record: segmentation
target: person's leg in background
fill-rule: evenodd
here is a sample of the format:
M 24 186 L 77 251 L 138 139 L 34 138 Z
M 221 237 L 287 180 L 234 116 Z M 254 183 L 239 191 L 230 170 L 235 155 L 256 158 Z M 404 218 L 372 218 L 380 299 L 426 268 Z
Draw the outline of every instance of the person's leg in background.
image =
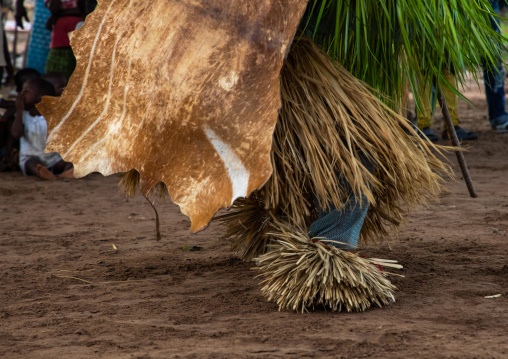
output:
M 447 86 L 442 85 L 442 88 L 445 99 L 447 103 L 449 112 L 458 138 L 460 140 L 477 140 L 479 135 L 475 132 L 471 132 L 459 126 L 458 106 L 457 95 L 454 91 Z M 451 85 L 457 88 L 457 82 L 454 74 L 450 71 L 444 71 L 443 75 L 446 81 Z M 442 139 L 448 139 L 449 137 L 448 131 L 446 123 L 444 125 L 445 130 L 442 135 Z
M 487 68 L 485 61 L 482 62 L 484 63 L 483 70 L 486 96 L 488 107 L 489 121 L 492 128 L 498 132 L 508 132 L 508 114 L 506 111 L 506 101 L 504 87 L 504 80 L 505 72 L 500 55 L 495 69 Z M 499 19 L 491 16 L 491 25 L 496 32 L 500 33 L 500 28 Z M 491 4 L 495 12 L 499 14 L 499 0 L 491 0 Z M 499 49 L 501 51 L 500 46 Z
M 417 126 L 421 131 L 430 141 L 435 142 L 439 140 L 439 137 L 435 134 L 431 128 L 432 123 L 433 105 L 431 100 L 432 94 L 431 95 L 432 85 L 421 78 L 418 82 L 418 94 L 420 97 L 420 109 L 417 108 Z

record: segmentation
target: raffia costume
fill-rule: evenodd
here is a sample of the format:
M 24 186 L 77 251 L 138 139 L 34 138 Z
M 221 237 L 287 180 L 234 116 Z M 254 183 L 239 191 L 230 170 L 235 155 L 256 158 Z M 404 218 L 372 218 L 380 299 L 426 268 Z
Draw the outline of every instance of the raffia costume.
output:
M 382 306 L 392 301 L 394 288 L 378 265 L 399 267 L 392 261 L 369 259 L 334 246 L 358 234 L 363 240 L 380 238 L 402 223 L 403 206 L 425 203 L 434 198 L 441 188 L 438 172 L 448 170 L 396 111 L 401 105 L 376 92 L 387 89 L 369 87 L 319 49 L 311 39 L 304 35 L 305 21 L 299 24 L 308 0 L 210 1 L 167 1 L 135 2 L 127 0 L 102 1 L 82 28 L 74 33 L 71 41 L 78 63 L 68 87 L 60 99 L 44 98 L 39 108 L 49 123 L 48 149 L 62 154 L 66 161 L 73 161 L 77 177 L 96 171 L 106 174 L 126 172 L 123 182 L 128 192 L 133 194 L 138 185 L 145 196 L 154 188 L 167 192 L 192 222 L 191 231 L 204 229 L 218 208 L 233 206 L 221 219 L 227 226 L 227 237 L 235 237 L 234 247 L 246 260 L 255 259 L 262 279 L 262 291 L 282 309 L 304 310 L 323 305 L 334 310 L 365 310 L 373 304 Z M 326 2 L 310 1 L 309 8 L 326 10 Z M 336 221 L 348 222 L 350 218 L 361 218 L 338 228 Z M 326 46 L 328 39 L 325 35 L 320 43 Z

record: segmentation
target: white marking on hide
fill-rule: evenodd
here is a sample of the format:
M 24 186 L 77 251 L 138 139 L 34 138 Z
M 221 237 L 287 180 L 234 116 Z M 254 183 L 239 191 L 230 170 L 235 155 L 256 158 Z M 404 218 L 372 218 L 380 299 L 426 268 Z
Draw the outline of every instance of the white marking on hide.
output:
M 232 185 L 233 195 L 231 205 L 232 205 L 235 199 L 241 197 L 246 197 L 247 193 L 250 173 L 249 173 L 241 161 L 227 143 L 223 142 L 212 129 L 211 130 L 206 124 L 204 127 L 204 131 L 207 137 L 223 161 L 228 172 Z
M 235 71 L 232 71 L 229 75 L 229 76 L 222 77 L 219 81 L 219 86 L 223 88 L 224 90 L 229 91 L 235 86 L 239 78 Z
M 81 158 L 83 161 L 92 153 L 98 154 L 96 148 L 100 145 L 102 145 L 106 140 L 111 141 L 112 130 L 116 130 L 117 126 L 121 128 L 125 125 L 123 123 L 126 116 L 126 110 L 127 96 L 130 86 L 129 82 L 130 77 L 131 69 L 132 58 L 129 59 L 128 71 L 127 76 L 125 80 L 126 83 L 124 88 L 123 107 L 122 113 L 120 119 L 108 127 L 108 132 L 102 139 L 91 146 L 88 150 Z M 108 175 L 109 173 L 104 172 L 100 171 L 104 175 Z M 97 171 L 97 169 L 94 169 L 89 172 Z M 95 158 L 99 158 L 96 155 Z M 100 166 L 96 168 L 101 168 Z
M 94 123 L 75 141 L 63 157 L 67 157 L 72 150 L 102 119 L 107 112 L 109 108 L 110 98 L 111 100 L 111 94 L 113 79 L 115 64 L 116 49 L 121 37 L 122 36 L 118 35 L 115 43 L 112 56 L 110 74 L 108 92 L 107 96 L 106 103 L 102 112 Z
M 96 45 L 100 36 L 103 25 L 106 21 L 107 15 L 113 4 L 117 0 L 112 0 L 108 8 L 105 13 L 100 25 L 93 43 L 91 51 L 82 86 L 80 92 L 71 107 L 67 114 L 65 115 L 57 126 L 56 125 L 46 139 L 49 143 L 54 135 L 70 116 L 83 96 L 86 86 L 94 54 Z

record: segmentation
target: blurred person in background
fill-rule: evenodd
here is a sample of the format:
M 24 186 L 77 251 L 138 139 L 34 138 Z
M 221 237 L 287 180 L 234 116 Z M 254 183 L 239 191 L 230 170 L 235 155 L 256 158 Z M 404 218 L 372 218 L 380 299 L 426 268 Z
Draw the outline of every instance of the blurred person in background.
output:
M 3 99 L 0 99 L 0 108 L 6 109 L 4 113 L 0 118 L 0 172 L 9 171 L 14 171 L 19 169 L 18 163 L 19 161 L 19 139 L 12 136 L 11 132 L 12 126 L 15 120 L 16 112 L 16 102 Z M 40 74 L 37 70 L 30 68 L 26 68 L 18 71 L 14 76 L 14 81 L 16 88 L 16 92 L 19 94 L 22 90 L 24 83 L 32 79 L 39 78 Z
M 36 104 L 40 103 L 43 96 L 55 96 L 55 90 L 52 84 L 41 78 L 33 78 L 24 83 L 16 101 L 16 113 L 15 120 L 11 129 L 11 133 L 14 138 L 20 139 L 19 167 L 26 176 L 36 176 L 44 180 L 69 179 L 73 178 L 73 167 L 72 163 L 64 161 L 58 153 L 54 152 L 45 153 L 47 133 L 47 125 L 46 121 L 36 108 Z
M 49 82 L 54 86 L 55 90 L 55 96 L 59 97 L 60 96 L 62 95 L 63 91 L 64 90 L 68 83 L 68 78 L 63 75 L 63 74 L 55 72 L 48 72 L 41 76 L 41 78 Z
M 14 71 L 11 60 L 8 48 L 8 43 L 5 35 L 4 24 L 4 16 L 3 11 L 0 11 L 0 80 L 3 79 L 4 72 L 7 71 L 7 75 L 5 83 L 9 83 L 12 78 Z M 3 10 L 5 4 L 4 0 L 0 0 L 0 9 Z M 1 80 L 0 85 L 1 87 Z
M 484 60 L 484 77 L 486 97 L 488 106 L 488 112 L 490 125 L 493 130 L 498 133 L 508 133 L 508 114 L 506 110 L 506 100 L 504 87 L 505 81 L 505 76 L 506 72 L 503 65 L 503 60 L 501 54 L 501 47 L 499 44 L 499 56 L 496 68 L 487 68 Z M 490 19 L 492 27 L 496 32 L 501 33 L 500 22 L 500 18 L 491 17 Z M 491 0 L 490 2 L 495 12 L 499 15 L 500 11 L 499 0 Z
M 85 4 L 86 6 L 86 0 L 45 0 L 46 7 L 50 10 L 51 15 L 46 24 L 47 28 L 52 30 L 52 34 L 49 54 L 45 69 L 45 72 L 58 72 L 69 78 L 72 74 L 76 65 L 76 60 L 70 45 L 68 33 L 74 31 L 78 23 L 84 20 L 86 13 Z
M 34 17 L 31 29 L 26 67 L 35 69 L 41 74 L 45 72 L 45 68 L 50 48 L 51 36 L 51 31 L 46 28 L 46 24 L 52 13 L 45 7 L 45 0 L 35 0 Z M 23 20 L 29 21 L 26 10 L 24 6 L 24 0 L 16 0 L 15 9 L 15 18 L 17 27 L 24 29 Z

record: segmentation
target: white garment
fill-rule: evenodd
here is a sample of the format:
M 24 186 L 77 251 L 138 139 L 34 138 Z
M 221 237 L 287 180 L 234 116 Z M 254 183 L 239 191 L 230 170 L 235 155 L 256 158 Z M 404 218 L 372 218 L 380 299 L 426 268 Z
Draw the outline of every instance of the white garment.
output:
M 28 111 L 23 111 L 23 115 L 24 134 L 20 139 L 20 148 L 19 165 L 25 175 L 25 164 L 31 157 L 37 157 L 45 167 L 51 168 L 63 158 L 56 152 L 44 153 L 44 150 L 46 146 L 47 130 L 47 123 L 43 116 L 31 116 Z

